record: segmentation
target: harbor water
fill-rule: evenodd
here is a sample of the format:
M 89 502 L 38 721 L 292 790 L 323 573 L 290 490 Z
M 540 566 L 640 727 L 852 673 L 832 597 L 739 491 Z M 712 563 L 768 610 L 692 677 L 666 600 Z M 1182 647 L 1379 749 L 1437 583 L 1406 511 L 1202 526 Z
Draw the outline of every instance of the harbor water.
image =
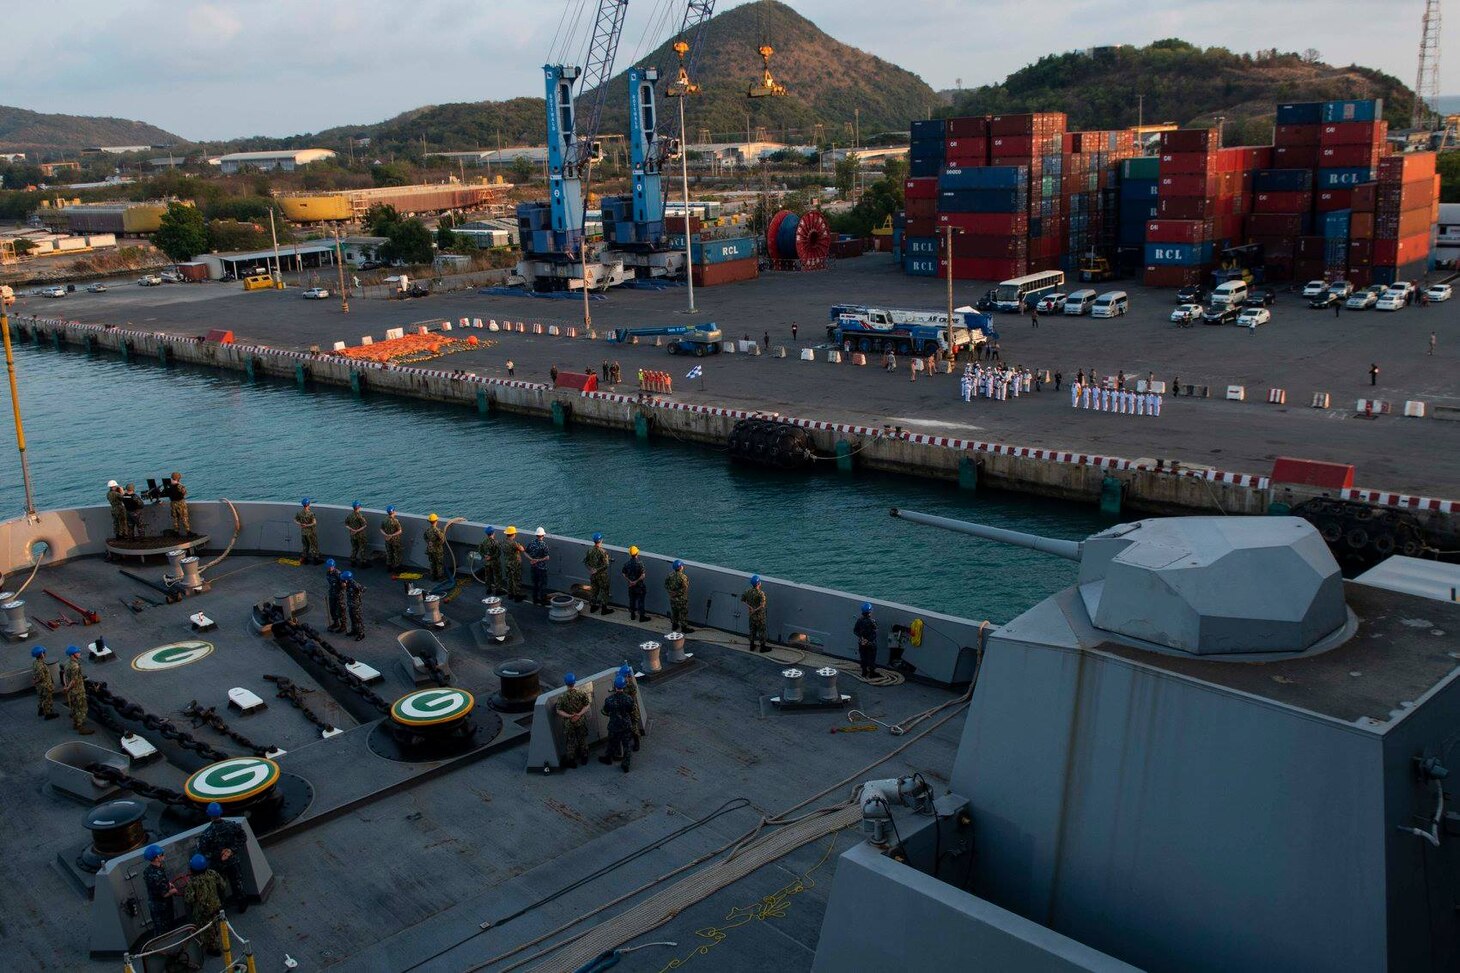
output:
M 37 509 L 103 504 L 107 479 L 139 484 L 179 469 L 193 499 L 314 499 L 320 502 L 397 508 L 582 537 L 601 530 L 608 542 L 974 618 L 1002 623 L 1075 579 L 1073 562 L 893 520 L 887 510 L 894 506 L 1078 540 L 1108 525 L 1095 508 L 879 474 L 854 473 L 775 474 L 731 465 L 721 451 L 694 445 L 640 442 L 629 434 L 584 428 L 561 431 L 537 419 L 480 416 L 473 410 L 328 389 L 302 391 L 292 384 L 186 367 L 123 361 L 113 356 L 17 345 L 15 352 Z M 16 452 L 0 449 L 0 502 L 7 517 L 24 510 Z

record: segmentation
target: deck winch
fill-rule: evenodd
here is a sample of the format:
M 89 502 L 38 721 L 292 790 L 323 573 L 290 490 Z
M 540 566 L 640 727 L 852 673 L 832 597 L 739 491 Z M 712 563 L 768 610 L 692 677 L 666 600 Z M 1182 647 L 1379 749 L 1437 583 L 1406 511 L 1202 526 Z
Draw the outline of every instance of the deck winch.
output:
M 130 852 L 144 845 L 150 838 L 145 826 L 146 805 L 141 801 L 130 799 L 117 799 L 100 804 L 88 811 L 83 824 L 91 833 L 91 843 L 79 856 L 75 864 L 83 870 L 94 874 L 111 858 Z

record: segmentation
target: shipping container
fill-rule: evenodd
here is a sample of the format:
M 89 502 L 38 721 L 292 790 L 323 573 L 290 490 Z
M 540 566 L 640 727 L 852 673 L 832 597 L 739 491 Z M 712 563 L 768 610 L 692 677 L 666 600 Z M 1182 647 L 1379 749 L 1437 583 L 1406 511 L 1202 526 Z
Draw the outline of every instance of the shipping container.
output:
M 1327 239 L 1340 239 L 1347 240 L 1349 235 L 1350 210 L 1344 209 L 1322 213 L 1316 221 L 1316 227 L 1321 235 Z
M 908 178 L 905 183 L 905 198 L 910 199 L 918 198 L 937 199 L 939 191 L 937 178 Z
M 1343 145 L 1372 145 L 1383 142 L 1387 128 L 1384 123 L 1367 121 L 1365 122 L 1346 122 L 1323 124 L 1319 131 L 1319 142 L 1320 146 Z
M 1376 266 L 1391 266 L 1410 263 L 1425 259 L 1429 256 L 1431 243 L 1427 232 L 1395 240 L 1376 239 L 1372 241 L 1373 251 L 1373 261 Z
M 989 145 L 989 157 L 997 164 L 998 159 L 1030 159 L 1034 154 L 1034 140 L 1027 136 L 1009 136 L 991 135 L 988 141 Z
M 1145 228 L 1145 239 L 1151 243 L 1199 243 L 1213 239 L 1213 223 L 1209 220 L 1168 220 L 1162 219 L 1148 221 Z
M 986 165 L 988 160 L 988 139 L 971 137 L 946 140 L 945 146 L 945 161 L 948 166 L 979 166 Z
M 1348 189 L 1332 189 L 1320 191 L 1314 194 L 1314 208 L 1316 212 L 1323 213 L 1338 210 L 1348 210 L 1352 208 L 1353 191 Z
M 755 257 L 720 263 L 692 265 L 691 271 L 695 286 L 708 287 L 755 279 L 759 276 L 758 261 Z
M 1031 241 L 1021 236 L 1000 235 L 996 236 L 957 234 L 953 237 L 953 253 L 955 258 L 1019 259 L 1028 257 L 1031 251 Z
M 1319 102 L 1310 103 L 1284 103 L 1276 106 L 1276 122 L 1278 126 L 1301 125 L 1312 125 L 1324 121 L 1323 114 L 1323 103 Z
M 937 221 L 940 227 L 951 226 L 965 233 L 988 235 L 1028 235 L 1030 222 L 1028 215 L 1024 213 L 952 213 L 946 212 L 938 214 Z
M 1274 131 L 1274 147 L 1301 146 L 1319 146 L 1322 125 L 1317 124 L 1278 124 Z
M 1124 179 L 1133 180 L 1148 180 L 1153 182 L 1159 178 L 1159 158 L 1155 156 L 1148 156 L 1121 161 L 1121 174 Z
M 1120 184 L 1120 199 L 1124 201 L 1133 199 L 1152 200 L 1158 195 L 1158 183 L 1156 179 L 1125 179 Z
M 1367 99 L 1365 100 L 1339 100 L 1320 103 L 1321 112 L 1320 121 L 1325 122 L 1373 122 L 1382 118 L 1382 99 Z
M 1164 152 L 1159 158 L 1161 177 L 1176 174 L 1204 174 L 1218 171 L 1219 158 L 1216 154 Z
M 1311 190 L 1313 175 L 1310 168 L 1288 169 L 1267 168 L 1256 170 L 1253 174 L 1252 189 L 1258 192 L 1299 192 Z
M 1353 168 L 1319 168 L 1316 173 L 1315 185 L 1318 190 L 1342 188 L 1349 188 L 1373 180 L 1374 173 L 1372 169 L 1365 167 L 1355 167 Z
M 1164 196 L 1157 199 L 1157 208 L 1158 216 L 1163 219 L 1208 219 L 1235 213 L 1235 199 L 1231 197 L 1170 197 Z
M 1016 166 L 992 166 L 969 168 L 960 168 L 949 166 L 939 178 L 939 190 L 983 189 L 1016 190 L 1026 185 L 1028 178 L 1028 171 L 1026 167 Z
M 1374 239 L 1400 239 L 1429 233 L 1433 224 L 1430 209 L 1426 207 L 1393 213 L 1380 213 L 1374 218 L 1373 235 Z
M 756 257 L 756 239 L 749 237 L 707 240 L 691 245 L 691 257 L 695 264 L 708 264 L 732 262 Z
M 1375 211 L 1379 214 L 1431 209 L 1433 200 L 1433 181 L 1396 184 L 1380 184 L 1377 190 Z
M 987 116 L 969 116 L 946 119 L 945 137 L 950 139 L 955 138 L 976 138 L 983 139 L 987 138 L 989 133 Z
M 910 127 L 910 135 L 913 140 L 926 139 L 930 140 L 935 139 L 942 140 L 945 136 L 945 122 L 941 119 L 921 119 L 912 121 Z
M 1304 145 L 1283 145 L 1275 146 L 1272 153 L 1274 168 L 1291 168 L 1312 169 L 1317 167 L 1320 147 L 1316 143 Z
M 1357 185 L 1352 188 L 1351 208 L 1357 212 L 1372 212 L 1376 209 L 1377 201 L 1377 183 L 1370 182 Z
M 928 160 L 941 161 L 945 158 L 946 144 L 942 139 L 934 141 L 915 141 L 911 143 L 909 150 L 910 159 L 917 160 Z
M 1231 194 L 1231 183 L 1230 174 L 1216 173 L 1200 174 L 1174 173 L 1161 175 L 1158 185 L 1159 196 L 1218 196 Z
M 1381 159 L 1378 168 L 1378 181 L 1388 183 L 1410 183 L 1431 180 L 1436 173 L 1437 155 L 1432 152 L 1418 152 L 1389 156 Z
M 1371 239 L 1374 234 L 1376 218 L 1375 214 L 1371 212 L 1365 212 L 1351 211 L 1350 230 L 1350 239 Z
M 904 237 L 904 248 L 907 256 L 934 256 L 938 254 L 941 243 L 937 237 L 910 237 Z
M 1380 161 L 1379 144 L 1334 144 L 1319 146 L 1318 165 L 1325 168 L 1358 167 L 1375 168 Z
M 905 201 L 906 215 L 915 218 L 933 219 L 937 214 L 938 202 L 937 198 L 909 198 Z
M 1199 243 L 1147 243 L 1145 249 L 1145 265 L 1150 266 L 1177 266 L 1198 267 L 1211 262 L 1213 250 L 1211 241 Z
M 909 175 L 913 177 L 937 177 L 942 166 L 942 161 L 938 159 L 914 159 L 909 159 Z
M 1367 266 L 1372 264 L 1373 243 L 1367 239 L 1351 239 L 1348 245 L 1348 262 L 1350 267 Z
M 937 231 L 937 225 L 934 217 L 925 218 L 909 216 L 906 222 L 905 233 L 910 237 L 930 237 L 935 235 Z
M 903 260 L 903 269 L 905 274 L 915 276 L 925 276 L 932 277 L 938 275 L 938 259 L 934 257 L 905 256 Z
M 1304 235 L 1311 231 L 1311 218 L 1307 212 L 1301 213 L 1254 213 L 1245 218 L 1248 237 L 1295 237 Z
M 1173 153 L 1207 153 L 1218 148 L 1217 131 L 1211 128 L 1202 129 L 1183 129 L 1161 132 L 1158 137 L 1162 155 Z
M 1150 287 L 1169 287 L 1174 288 L 1203 284 L 1204 270 L 1199 267 L 1169 266 L 1145 266 L 1142 278 L 1143 285 Z
M 1023 190 L 946 190 L 939 194 L 939 211 L 954 212 L 1014 212 L 1028 209 L 1028 196 Z
M 1021 276 L 1029 272 L 1029 261 L 1020 259 L 961 258 L 955 256 L 952 262 L 952 275 L 953 279 L 999 281 Z M 948 261 L 940 259 L 934 272 L 939 276 L 947 278 Z

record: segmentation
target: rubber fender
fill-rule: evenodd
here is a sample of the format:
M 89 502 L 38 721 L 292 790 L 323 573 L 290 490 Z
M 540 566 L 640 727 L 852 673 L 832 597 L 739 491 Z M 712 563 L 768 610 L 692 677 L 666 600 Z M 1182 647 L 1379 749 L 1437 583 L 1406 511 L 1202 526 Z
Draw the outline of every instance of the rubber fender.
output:
M 1368 547 L 1370 540 L 1369 532 L 1363 527 L 1356 526 L 1349 529 L 1345 535 L 1345 542 L 1350 551 L 1359 552 Z
M 920 647 L 923 639 L 924 625 L 923 619 L 915 618 L 911 623 L 909 627 L 910 633 L 910 644 L 914 647 Z

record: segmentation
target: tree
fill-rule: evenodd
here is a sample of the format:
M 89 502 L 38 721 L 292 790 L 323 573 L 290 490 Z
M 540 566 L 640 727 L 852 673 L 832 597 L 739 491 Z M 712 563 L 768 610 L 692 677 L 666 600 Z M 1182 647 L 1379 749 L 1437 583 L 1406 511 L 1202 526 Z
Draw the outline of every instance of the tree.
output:
M 855 155 L 850 153 L 836 162 L 834 173 L 834 183 L 840 195 L 844 198 L 849 197 L 854 189 L 859 163 Z
M 152 243 L 175 262 L 187 261 L 208 249 L 208 239 L 206 223 L 202 212 L 193 206 L 173 201 L 161 218 L 159 229 L 153 234 Z
M 253 223 L 228 220 L 211 220 L 207 225 L 209 247 L 213 252 L 261 249 L 269 246 L 272 242 L 270 234 L 263 226 Z
M 387 227 L 387 231 L 383 235 L 387 236 L 388 241 L 381 249 L 382 255 L 389 261 L 400 261 L 410 264 L 424 264 L 431 263 L 433 258 L 432 237 L 430 232 L 419 219 L 411 218 L 399 221 Z
M 389 229 L 400 222 L 401 218 L 397 210 L 389 204 L 378 203 L 369 207 L 364 214 L 362 222 L 371 235 L 382 236 L 389 236 Z
M 377 187 L 402 186 L 411 184 L 414 180 L 415 173 L 413 167 L 404 162 L 391 162 L 372 167 L 371 174 Z
M 457 235 L 453 232 L 451 224 L 448 220 L 443 220 L 438 226 L 436 234 L 436 245 L 439 250 L 446 251 L 454 249 L 457 245 L 458 241 Z
M 523 156 L 518 156 L 511 164 L 512 181 L 517 184 L 525 184 L 530 182 L 535 174 L 535 167 L 530 160 Z
M 1460 152 L 1445 152 L 1437 156 L 1436 166 L 1441 178 L 1441 202 L 1446 203 L 1460 202 Z

